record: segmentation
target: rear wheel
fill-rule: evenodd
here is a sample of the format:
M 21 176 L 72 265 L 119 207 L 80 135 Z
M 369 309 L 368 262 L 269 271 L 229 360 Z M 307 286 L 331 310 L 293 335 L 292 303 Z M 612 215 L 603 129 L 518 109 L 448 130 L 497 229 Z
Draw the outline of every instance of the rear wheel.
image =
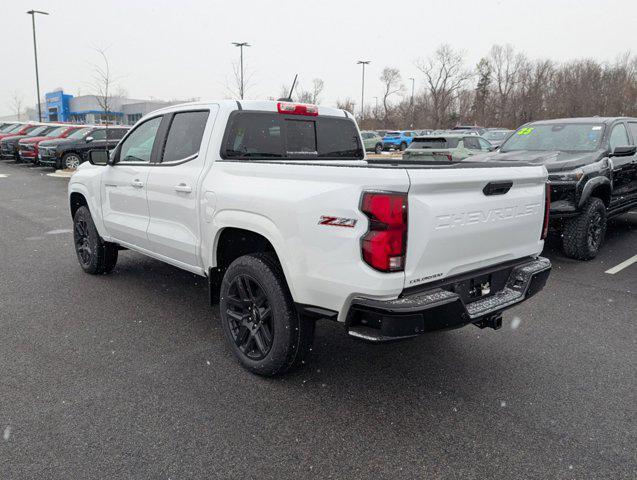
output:
M 65 169 L 77 169 L 81 163 L 81 159 L 79 155 L 74 153 L 69 153 L 63 156 L 62 163 Z
M 382 143 L 377 143 L 375 147 L 374 152 L 377 154 L 381 154 L 383 150 L 383 146 Z
M 114 268 L 117 262 L 118 256 L 118 249 L 117 245 L 112 243 L 103 241 L 98 232 L 95 226 L 90 213 L 87 207 L 81 206 L 76 212 L 74 216 L 74 240 L 75 248 L 79 263 L 83 270 L 90 274 L 101 274 L 110 273 Z
M 407 144 L 404 142 L 403 141 L 400 145 L 400 151 L 404 151 L 407 147 Z
M 579 216 L 567 220 L 564 225 L 563 232 L 563 247 L 566 255 L 572 258 L 582 260 L 590 260 L 596 256 L 603 242 L 607 226 L 607 214 L 605 206 L 602 200 L 592 196 L 583 206 L 582 212 Z
M 314 321 L 298 314 L 288 290 L 280 265 L 273 255 L 260 253 L 243 256 L 235 260 L 226 271 L 223 278 L 220 295 L 220 307 L 222 326 L 227 343 L 243 367 L 258 375 L 271 376 L 284 373 L 301 364 L 311 349 L 314 333 Z

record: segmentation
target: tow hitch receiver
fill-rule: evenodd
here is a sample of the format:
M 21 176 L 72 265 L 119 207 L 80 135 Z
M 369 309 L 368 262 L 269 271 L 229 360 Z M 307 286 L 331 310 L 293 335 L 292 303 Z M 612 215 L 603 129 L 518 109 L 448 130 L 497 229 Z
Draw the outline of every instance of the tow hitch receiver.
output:
M 497 315 L 491 316 L 484 318 L 479 321 L 473 324 L 482 329 L 489 327 L 495 330 L 501 329 L 502 325 L 502 318 L 501 313 Z

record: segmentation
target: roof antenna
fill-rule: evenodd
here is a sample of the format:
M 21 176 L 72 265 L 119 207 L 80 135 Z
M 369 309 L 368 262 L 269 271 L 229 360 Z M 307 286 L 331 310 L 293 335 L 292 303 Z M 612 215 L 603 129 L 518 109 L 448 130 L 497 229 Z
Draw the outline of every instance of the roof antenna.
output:
M 286 101 L 291 102 L 293 101 L 292 98 L 293 91 L 297 81 L 298 73 L 296 73 L 290 91 L 287 97 L 278 98 L 277 100 L 280 101 Z

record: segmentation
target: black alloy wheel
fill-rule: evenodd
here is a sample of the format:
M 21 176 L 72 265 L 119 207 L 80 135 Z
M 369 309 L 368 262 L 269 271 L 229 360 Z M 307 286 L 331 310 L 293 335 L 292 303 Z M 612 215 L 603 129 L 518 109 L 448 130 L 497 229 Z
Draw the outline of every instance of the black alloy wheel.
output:
M 93 251 L 90 235 L 91 235 L 86 219 L 80 218 L 75 220 L 74 231 L 74 239 L 76 246 L 76 250 L 81 264 L 85 267 L 90 266 L 94 252 Z
M 274 326 L 272 308 L 263 288 L 255 279 L 243 273 L 234 278 L 230 286 L 226 300 L 226 317 L 231 334 L 238 349 L 250 360 L 257 361 L 264 359 L 272 347 L 274 336 Z

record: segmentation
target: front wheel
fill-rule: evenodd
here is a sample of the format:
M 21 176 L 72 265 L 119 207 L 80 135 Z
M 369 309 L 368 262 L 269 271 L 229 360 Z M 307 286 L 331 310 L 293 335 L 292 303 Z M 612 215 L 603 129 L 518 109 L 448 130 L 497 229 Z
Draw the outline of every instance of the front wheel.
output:
M 572 258 L 582 260 L 589 260 L 594 258 L 597 254 L 603 242 L 607 226 L 607 215 L 606 208 L 602 200 L 592 196 L 583 206 L 582 212 L 579 216 L 567 220 L 564 225 L 563 232 L 563 247 L 566 255 Z
M 377 154 L 381 154 L 383 150 L 383 146 L 382 143 L 377 143 L 375 147 L 374 152 Z
M 98 232 L 92 219 L 89 209 L 82 205 L 76 212 L 74 216 L 74 243 L 78 261 L 84 271 L 90 274 L 103 274 L 110 273 L 114 268 L 117 262 L 118 256 L 118 249 L 116 244 L 103 241 Z
M 284 373 L 301 364 L 311 349 L 314 333 L 314 321 L 298 314 L 287 287 L 280 265 L 272 254 L 257 253 L 243 256 L 235 260 L 225 272 L 220 291 L 220 309 L 223 332 L 228 345 L 243 367 L 256 374 L 264 376 L 272 376 Z
M 400 151 L 404 151 L 407 147 L 407 144 L 404 142 L 403 141 L 400 145 Z
M 64 168 L 69 169 L 77 169 L 81 163 L 81 159 L 79 155 L 74 153 L 68 153 L 63 157 L 62 161 Z

